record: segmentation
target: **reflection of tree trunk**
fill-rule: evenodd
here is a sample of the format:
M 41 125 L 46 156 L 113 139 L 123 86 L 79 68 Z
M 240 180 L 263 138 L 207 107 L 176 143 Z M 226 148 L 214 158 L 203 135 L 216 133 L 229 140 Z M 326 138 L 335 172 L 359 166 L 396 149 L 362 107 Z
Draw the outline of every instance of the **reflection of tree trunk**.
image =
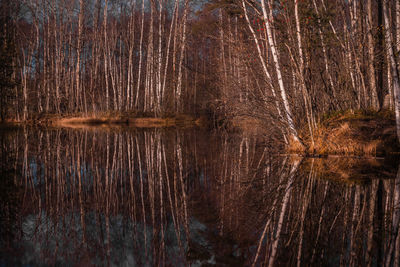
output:
M 174 228 L 178 243 L 179 248 L 182 254 L 183 254 L 184 251 L 183 248 L 181 241 L 179 223 L 178 225 L 177 220 L 175 214 L 177 214 L 177 209 L 175 209 L 173 204 L 171 190 L 169 182 L 168 168 L 166 158 L 165 151 L 165 147 L 163 150 L 162 148 L 163 159 L 165 170 L 166 184 L 167 182 L 168 198 L 170 203 L 170 207 L 172 216 L 172 219 L 174 224 Z
M 187 200 L 186 193 L 185 184 L 183 180 L 183 173 L 182 156 L 182 152 L 180 144 L 181 144 L 179 136 L 178 135 L 177 144 L 177 156 L 179 171 L 179 176 L 181 185 L 182 197 L 183 202 L 184 222 L 184 226 L 186 233 L 186 237 L 188 241 L 189 239 L 189 232 L 188 223 L 189 225 L 187 210 Z
M 394 262 L 394 266 L 400 266 L 400 235 L 398 231 L 396 242 L 395 249 Z M 399 225 L 398 226 L 399 228 Z
M 131 206 L 131 211 L 130 209 L 132 224 L 133 222 L 133 235 L 132 237 L 135 244 L 137 247 L 137 239 L 138 241 L 137 235 L 136 224 L 137 226 L 136 207 L 136 195 L 134 187 L 134 182 L 133 178 L 135 177 L 134 170 L 133 161 L 134 163 L 134 145 L 132 136 L 127 135 L 127 140 L 128 148 L 127 146 L 128 158 L 128 171 L 130 190 L 131 197 L 129 202 Z
M 399 235 L 400 213 L 400 164 L 399 167 L 395 181 L 394 194 L 393 213 L 392 226 L 391 233 L 389 238 L 390 242 L 386 258 L 386 266 L 390 266 L 391 261 L 393 256 L 394 256 L 394 262 L 398 265 L 394 264 L 394 266 L 399 266 L 399 253 L 398 249 L 395 254 L 398 254 L 396 255 L 392 255 L 395 248 L 400 244 L 396 244 L 399 242 Z
M 376 243 L 378 247 L 377 262 L 378 265 L 381 265 L 383 262 L 383 230 L 384 222 L 383 191 L 383 181 L 379 180 L 377 192 L 377 196 L 376 207 L 377 211 L 376 238 Z
M 268 218 L 267 222 L 266 222 L 258 244 L 257 250 L 252 266 L 256 266 L 255 265 L 259 256 L 259 254 L 261 250 L 261 248 L 265 235 L 266 234 L 272 220 L 274 211 L 276 210 L 278 198 L 279 195 L 277 194 L 272 205 L 269 213 L 267 217 L 269 217 Z
M 308 209 L 308 206 L 311 200 L 312 193 L 311 192 L 313 185 L 314 187 L 313 169 L 314 163 L 314 159 L 313 157 L 311 165 L 311 169 L 307 181 L 307 186 L 304 193 L 303 194 L 303 199 L 301 202 L 302 207 L 301 210 L 300 229 L 299 242 L 297 258 L 297 266 L 300 267 L 301 265 L 302 246 L 303 244 L 304 226 L 306 214 Z
M 356 241 L 356 236 L 357 236 L 355 224 L 359 220 L 360 204 L 360 185 L 359 187 L 357 184 L 354 198 L 354 202 L 353 204 L 354 206 L 352 214 L 353 215 L 352 217 L 350 231 L 350 243 L 349 247 L 350 251 L 350 257 L 349 261 L 351 266 L 354 264 L 353 259 L 356 255 L 357 256 L 355 251 L 354 250 L 353 252 Z
M 344 262 L 346 258 L 346 252 L 347 244 L 346 246 L 347 240 L 346 231 L 343 231 L 342 235 L 342 239 L 341 241 L 342 245 L 341 247 L 340 264 L 341 266 L 345 264 Z M 349 220 L 349 209 L 346 205 L 344 208 L 343 227 L 343 229 L 347 229 L 347 225 Z M 351 198 L 351 190 L 348 188 L 345 189 L 345 193 L 344 202 L 345 200 L 344 206 Z
M 283 222 L 286 210 L 289 200 L 295 175 L 297 169 L 300 164 L 300 160 L 296 159 L 289 174 L 287 185 L 285 189 L 285 193 L 282 200 L 282 205 L 276 232 L 273 239 L 271 256 L 268 263 L 268 266 L 273 266 L 276 256 L 277 253 L 280 236 L 283 224 Z
M 140 192 L 142 205 L 142 209 L 143 227 L 144 238 L 145 254 L 147 258 L 147 237 L 146 218 L 145 208 L 144 191 L 143 178 L 142 167 L 140 151 L 138 140 L 136 139 L 137 156 L 139 169 L 140 185 Z
M 82 242 L 85 248 L 86 246 L 86 233 L 85 214 L 84 203 L 82 195 L 82 177 L 81 173 L 80 154 L 80 145 L 78 142 L 77 153 L 77 169 L 76 171 L 78 175 L 78 187 L 79 185 L 78 192 L 79 198 L 80 216 L 82 228 Z
M 329 182 L 325 182 L 325 187 L 323 201 L 322 200 L 323 205 L 321 211 L 319 219 L 318 226 L 317 234 L 314 245 L 311 259 L 310 264 L 312 265 L 314 260 L 317 246 L 321 232 L 321 229 L 323 224 L 323 220 L 325 213 L 326 207 L 326 203 L 325 201 L 330 183 Z M 334 222 L 332 223 L 334 223 L 337 217 L 336 215 Z M 340 214 L 340 211 L 339 212 Z
M 370 191 L 369 201 L 369 205 L 368 232 L 367 246 L 366 259 L 366 265 L 371 266 L 373 261 L 373 257 L 372 252 L 373 246 L 374 226 L 375 205 L 376 203 L 377 182 L 378 181 L 372 181 L 371 192 Z

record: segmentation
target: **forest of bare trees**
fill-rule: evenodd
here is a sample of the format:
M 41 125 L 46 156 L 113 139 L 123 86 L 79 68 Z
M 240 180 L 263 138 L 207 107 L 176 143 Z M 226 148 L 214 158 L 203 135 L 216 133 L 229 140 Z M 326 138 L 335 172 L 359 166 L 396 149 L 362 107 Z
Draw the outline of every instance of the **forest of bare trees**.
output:
M 396 118 L 400 120 L 399 97 L 398 53 L 400 46 L 400 4 L 393 0 L 301 0 L 259 0 L 216 0 L 204 1 L 182 0 L 67 0 L 1 0 L 2 28 L 1 37 L 2 75 L 2 92 L 2 117 L 25 121 L 41 114 L 95 114 L 103 112 L 129 112 L 138 116 L 163 116 L 167 114 L 216 114 L 218 118 L 251 117 L 271 123 L 285 142 L 299 139 L 299 128 L 306 124 L 311 140 L 322 115 L 337 110 L 375 110 L 390 109 L 396 111 Z

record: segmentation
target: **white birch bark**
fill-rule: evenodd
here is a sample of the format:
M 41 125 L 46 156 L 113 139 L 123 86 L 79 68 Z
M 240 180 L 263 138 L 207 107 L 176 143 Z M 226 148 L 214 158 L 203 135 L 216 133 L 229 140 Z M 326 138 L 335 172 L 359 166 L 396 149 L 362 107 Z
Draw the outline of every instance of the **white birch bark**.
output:
M 182 106 L 181 104 L 182 84 L 182 65 L 184 57 L 186 41 L 186 25 L 187 21 L 188 5 L 188 0 L 185 0 L 182 22 L 182 35 L 181 44 L 180 57 L 178 65 L 178 77 L 176 91 L 176 110 L 177 112 L 181 111 Z
M 396 120 L 396 128 L 397 132 L 398 140 L 400 140 L 400 84 L 398 71 L 397 67 L 396 60 L 393 49 L 393 42 L 391 32 L 391 28 L 389 20 L 387 5 L 388 0 L 383 0 L 383 7 L 385 31 L 386 51 L 389 55 L 391 68 L 392 72 L 393 85 L 394 97 L 394 101 Z
M 103 50 L 104 48 L 104 72 L 106 85 L 106 105 L 105 109 L 106 111 L 109 107 L 109 90 L 108 71 L 108 50 L 107 31 L 107 16 L 108 4 L 108 0 L 105 0 L 104 13 L 103 17 L 103 21 L 104 41 Z
M 81 63 L 80 59 L 81 55 L 82 40 L 83 22 L 83 8 L 84 8 L 83 4 L 83 0 L 79 0 L 79 6 L 80 12 L 79 10 L 78 27 L 78 35 L 77 52 L 76 71 L 76 91 L 77 101 L 76 106 L 77 104 L 79 109 L 79 101 L 81 89 L 80 88 L 80 67 Z
M 163 102 L 164 98 L 166 84 L 167 72 L 169 61 L 169 57 L 170 47 L 174 26 L 176 19 L 178 6 L 179 4 L 179 0 L 175 0 L 175 2 L 173 14 L 171 21 L 170 29 L 167 44 L 166 53 L 166 57 L 164 69 L 164 73 L 162 85 L 161 94 L 161 99 Z
M 368 70 L 369 80 L 371 91 L 371 105 L 375 110 L 379 109 L 379 105 L 377 92 L 376 81 L 375 73 L 374 60 L 374 40 L 372 32 L 373 28 L 372 2 L 372 0 L 368 0 L 367 5 L 367 10 L 368 16 L 367 21 L 367 25 L 368 47 Z
M 143 56 L 142 48 L 143 44 L 144 24 L 144 1 L 146 0 L 142 0 L 141 15 L 141 30 L 140 34 L 139 53 L 139 59 L 138 74 L 136 90 L 135 105 L 135 106 L 138 110 L 139 106 L 139 92 L 141 81 L 142 64 Z
M 286 90 L 283 82 L 283 78 L 281 72 L 281 68 L 280 64 L 279 53 L 276 47 L 275 43 L 273 39 L 273 35 L 268 14 L 266 8 L 265 0 L 261 0 L 262 9 L 264 21 L 267 33 L 268 41 L 272 54 L 279 86 L 285 112 L 289 129 L 291 131 L 293 139 L 298 142 L 302 144 L 298 136 L 297 130 L 294 125 L 293 118 L 289 103 L 287 96 Z
M 248 14 L 245 2 L 245 0 L 242 0 L 242 6 L 247 24 L 250 31 L 253 37 L 257 50 L 258 57 L 262 66 L 265 75 L 267 80 L 267 82 L 271 89 L 271 91 L 275 100 L 276 108 L 280 119 L 286 120 L 285 119 L 282 114 L 277 95 L 274 87 L 272 83 L 272 79 L 267 67 L 266 63 L 263 57 L 262 52 L 260 47 L 261 45 L 255 32 L 251 24 Z M 282 131 L 285 143 L 288 144 L 288 142 L 285 134 L 283 130 Z M 266 97 L 265 97 L 265 101 L 267 101 Z M 265 96 L 266 95 L 264 93 L 263 96 Z
M 298 8 L 298 0 L 294 0 L 295 8 L 296 31 L 296 35 L 297 39 L 300 65 L 300 71 L 299 69 L 300 75 L 301 85 L 303 97 L 305 108 L 308 126 L 310 134 L 312 147 L 314 147 L 314 140 L 313 127 L 314 129 L 313 121 L 313 117 L 312 108 L 311 104 L 309 100 L 310 100 L 306 86 L 304 75 L 305 68 L 304 63 L 304 55 L 302 45 L 300 22 Z
M 158 53 L 157 58 L 158 66 L 157 71 L 156 88 L 156 110 L 158 114 L 161 110 L 161 104 L 162 98 L 161 100 L 162 80 L 161 76 L 162 62 L 162 33 L 163 35 L 162 28 L 162 20 L 163 4 L 163 0 L 159 0 L 159 16 L 158 41 Z

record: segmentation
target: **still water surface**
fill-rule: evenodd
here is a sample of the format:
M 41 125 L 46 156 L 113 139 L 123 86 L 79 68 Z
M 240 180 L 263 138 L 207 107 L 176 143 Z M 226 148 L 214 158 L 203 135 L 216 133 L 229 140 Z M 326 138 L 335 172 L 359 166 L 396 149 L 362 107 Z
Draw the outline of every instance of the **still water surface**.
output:
M 334 266 L 399 265 L 400 255 L 399 219 L 400 215 L 400 179 L 397 163 L 386 159 L 366 159 L 343 158 L 319 159 L 280 155 L 261 139 L 249 136 L 200 130 L 152 129 L 146 130 L 124 129 L 52 129 L 18 128 L 2 130 L 0 136 L 1 152 L 0 203 L 0 266 L 270 266 Z

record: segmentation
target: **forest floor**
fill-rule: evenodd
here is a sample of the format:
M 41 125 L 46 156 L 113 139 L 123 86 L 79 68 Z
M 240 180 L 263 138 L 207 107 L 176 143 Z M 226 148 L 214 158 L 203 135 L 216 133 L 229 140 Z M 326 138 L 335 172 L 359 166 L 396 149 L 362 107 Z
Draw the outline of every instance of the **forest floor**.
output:
M 115 113 L 108 113 L 91 115 L 79 114 L 60 115 L 56 114 L 47 114 L 36 117 L 27 121 L 10 121 L 9 124 L 22 124 L 58 127 L 79 128 L 100 126 L 104 127 L 115 126 L 129 126 L 141 128 L 175 127 L 173 126 L 186 127 L 199 126 L 203 125 L 207 122 L 204 118 L 200 117 L 199 118 L 187 115 L 168 115 L 161 117 L 146 116 L 145 114 Z
M 395 116 L 393 112 L 385 111 L 378 112 L 370 111 L 341 111 L 324 116 L 314 133 L 314 145 L 307 127 L 304 127 L 300 133 L 306 148 L 300 148 L 297 144 L 292 144 L 288 147 L 289 152 L 301 153 L 309 155 L 330 155 L 334 154 L 339 155 L 372 156 L 377 156 L 400 155 L 400 148 L 396 133 Z

